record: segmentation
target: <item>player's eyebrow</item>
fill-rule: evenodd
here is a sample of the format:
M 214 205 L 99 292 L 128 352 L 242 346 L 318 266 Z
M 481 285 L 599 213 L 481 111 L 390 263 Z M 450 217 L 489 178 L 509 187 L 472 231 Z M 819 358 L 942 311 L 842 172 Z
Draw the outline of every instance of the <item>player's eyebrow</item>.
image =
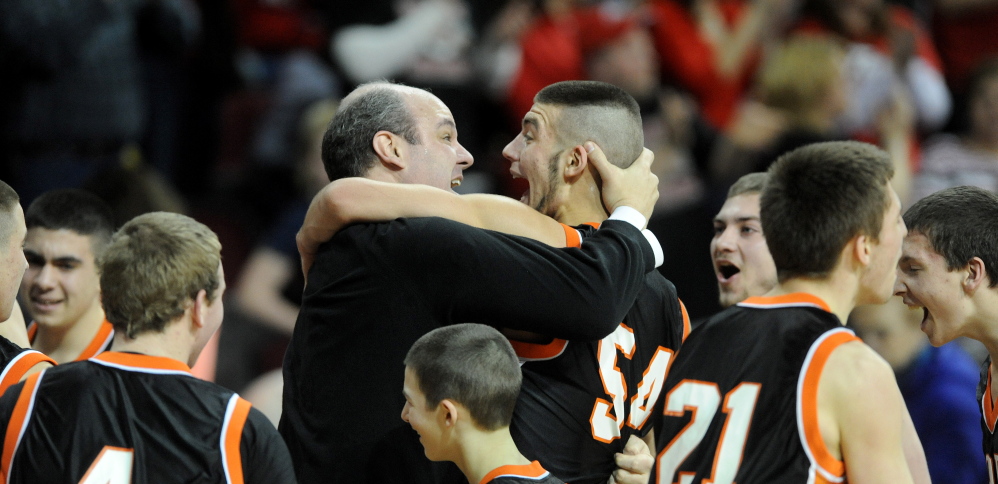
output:
M 437 127 L 438 129 L 444 127 L 456 128 L 456 126 L 455 122 L 451 119 L 442 119 L 442 120 L 438 122 Z
M 522 124 L 524 127 L 528 126 L 532 126 L 535 130 L 539 130 L 539 124 L 537 120 L 533 117 L 525 117 L 522 122 Z

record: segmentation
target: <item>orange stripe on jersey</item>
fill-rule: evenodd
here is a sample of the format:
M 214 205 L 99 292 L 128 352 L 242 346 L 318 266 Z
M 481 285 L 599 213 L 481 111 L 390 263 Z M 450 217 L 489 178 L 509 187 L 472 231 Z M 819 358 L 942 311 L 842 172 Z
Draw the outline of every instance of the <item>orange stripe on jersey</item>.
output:
M 689 315 L 685 306 L 681 299 L 677 299 L 679 303 L 681 311 L 683 322 L 683 327 L 682 342 L 685 342 L 691 331 L 691 324 Z
M 553 339 L 550 343 L 544 344 L 523 342 L 510 339 L 510 342 L 518 357 L 523 360 L 546 360 L 554 358 L 563 353 L 567 347 L 568 341 L 561 339 Z
M 486 484 L 495 479 L 501 476 L 518 477 L 536 479 L 545 477 L 548 473 L 540 464 L 536 459 L 527 465 L 505 465 L 494 469 L 484 476 L 479 484 Z
M 995 407 L 992 395 L 992 377 L 991 368 L 989 364 L 986 386 L 982 396 L 982 409 L 987 427 L 991 433 L 994 433 L 996 425 L 998 421 L 998 411 Z
M 757 307 L 762 308 L 773 307 L 773 308 L 793 306 L 815 306 L 828 312 L 832 312 L 829 306 L 820 298 L 814 295 L 807 293 L 792 293 L 784 295 L 767 297 L 763 296 L 751 297 L 737 304 L 740 306 Z
M 30 413 L 33 407 L 35 394 L 36 394 L 39 380 L 44 371 L 30 376 L 25 382 L 19 395 L 9 421 L 4 439 L 3 451 L 0 457 L 0 472 L 5 482 L 9 481 L 12 460 L 24 431 L 30 418 Z
M 38 330 L 38 326 L 36 322 L 32 321 L 27 328 L 27 334 L 29 343 L 33 343 Z
M 0 382 L 0 396 L 11 386 L 19 382 L 26 373 L 37 364 L 46 362 L 56 366 L 56 362 L 49 357 L 40 352 L 32 350 L 28 350 L 17 355 L 8 365 L 4 370 Z
M 581 237 L 578 231 L 574 228 L 570 226 L 565 224 L 561 224 L 566 236 L 566 243 L 565 247 L 577 248 L 581 246 Z
M 99 354 L 91 359 L 119 365 L 138 368 L 162 370 L 179 371 L 190 373 L 191 369 L 183 363 L 177 360 L 170 358 L 131 353 L 127 353 L 108 351 Z
M 94 337 L 88 345 L 74 361 L 82 361 L 93 357 L 101 353 L 111 340 L 113 338 L 114 332 L 112 324 L 105 319 L 98 330 Z
M 818 416 L 818 389 L 822 372 L 827 361 L 833 351 L 843 344 L 859 340 L 849 329 L 837 328 L 825 333 L 812 345 L 802 368 L 798 383 L 797 408 L 798 429 L 807 454 L 813 465 L 817 467 L 817 475 L 826 474 L 822 477 L 831 480 L 844 476 L 844 463 L 833 456 L 826 446 L 821 435 Z
M 226 413 L 221 439 L 221 446 L 223 450 L 223 465 L 228 484 L 243 484 L 243 471 L 240 447 L 242 432 L 251 407 L 250 403 L 236 395 L 233 395 Z

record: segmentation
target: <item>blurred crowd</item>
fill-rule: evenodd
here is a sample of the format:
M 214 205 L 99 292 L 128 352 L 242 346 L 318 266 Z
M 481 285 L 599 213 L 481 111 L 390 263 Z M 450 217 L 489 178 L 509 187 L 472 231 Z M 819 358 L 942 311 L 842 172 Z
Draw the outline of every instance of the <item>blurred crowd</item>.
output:
M 476 158 L 459 191 L 501 193 L 518 198 L 526 186 L 510 177 L 500 151 L 516 132 L 537 91 L 554 82 L 573 79 L 601 80 L 620 86 L 637 99 L 642 108 L 646 146 L 655 151 L 661 198 L 650 226 L 665 247 L 664 275 L 674 282 L 693 319 L 719 310 L 709 251 L 714 219 L 731 183 L 744 174 L 764 170 L 781 153 L 814 141 L 854 139 L 877 143 L 891 154 L 895 165 L 895 186 L 905 205 L 944 187 L 969 184 L 998 189 L 998 0 L 372 0 L 364 2 L 308 0 L 4 0 L 0 8 L 0 178 L 11 183 L 27 206 L 41 193 L 59 187 L 85 187 L 110 203 L 120 223 L 150 209 L 186 212 L 210 226 L 222 240 L 233 301 L 223 329 L 216 379 L 237 391 L 279 364 L 296 316 L 303 282 L 293 239 L 312 195 L 326 182 L 319 155 L 320 137 L 341 96 L 360 83 L 387 78 L 431 90 L 453 110 L 462 143 Z

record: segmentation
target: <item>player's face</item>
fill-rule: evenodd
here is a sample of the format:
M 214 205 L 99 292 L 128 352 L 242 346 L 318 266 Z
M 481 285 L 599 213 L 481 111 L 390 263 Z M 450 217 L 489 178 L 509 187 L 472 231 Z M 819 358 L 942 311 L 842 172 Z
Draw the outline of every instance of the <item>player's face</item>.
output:
M 21 286 L 20 294 L 30 316 L 41 326 L 70 328 L 89 311 L 99 311 L 99 278 L 92 247 L 92 238 L 67 229 L 53 230 L 35 227 L 27 231 L 23 252 L 28 264 Z
M 868 304 L 881 304 L 887 301 L 892 294 L 896 278 L 896 272 L 897 264 L 901 256 L 902 243 L 907 231 L 906 226 L 902 217 L 900 201 L 894 189 L 888 185 L 890 205 L 884 215 L 880 232 L 877 241 L 873 243 L 870 264 L 867 271 L 863 276 L 861 280 L 862 289 L 857 300 L 857 305 Z
M 960 270 L 949 270 L 945 258 L 933 249 L 927 237 L 918 232 L 907 235 L 904 240 L 902 257 L 899 263 L 895 291 L 909 307 L 921 308 L 923 313 L 920 327 L 934 346 L 940 346 L 962 335 L 967 319 L 967 313 L 964 308 L 966 296 L 962 288 L 964 272 Z
M 18 288 L 27 266 L 23 250 L 23 246 L 26 232 L 23 212 L 20 206 L 16 204 L 12 214 L 5 215 L 12 217 L 12 224 L 11 233 L 8 239 L 2 242 L 0 257 L 0 322 L 5 321 L 10 318 L 16 299 Z
M 400 417 L 411 426 L 418 433 L 420 442 L 423 446 L 427 458 L 434 461 L 444 460 L 441 444 L 441 434 L 440 427 L 437 421 L 440 406 L 431 409 L 427 407 L 425 395 L 420 389 L 418 378 L 410 368 L 406 366 L 403 391 L 406 401 Z
M 423 91 L 415 91 L 407 98 L 409 108 L 415 120 L 420 143 L 408 145 L 409 163 L 402 175 L 404 183 L 421 184 L 448 190 L 460 185 L 463 179 L 463 171 L 472 165 L 473 157 L 458 141 L 458 135 L 456 125 L 450 110 L 436 97 Z
M 714 236 L 710 245 L 711 256 L 718 285 L 720 304 L 726 308 L 749 297 L 763 295 L 773 288 L 777 283 L 776 269 L 763 234 L 760 219 L 759 193 L 746 193 L 728 199 L 714 219 Z
M 560 108 L 543 104 L 534 104 L 531 109 L 523 118 L 521 131 L 503 150 L 503 156 L 511 162 L 510 173 L 514 179 L 525 178 L 529 186 L 528 191 L 522 195 L 520 201 L 540 212 L 553 217 L 560 203 L 557 199 L 557 189 L 560 184 L 561 176 L 558 160 L 562 152 L 554 128 Z

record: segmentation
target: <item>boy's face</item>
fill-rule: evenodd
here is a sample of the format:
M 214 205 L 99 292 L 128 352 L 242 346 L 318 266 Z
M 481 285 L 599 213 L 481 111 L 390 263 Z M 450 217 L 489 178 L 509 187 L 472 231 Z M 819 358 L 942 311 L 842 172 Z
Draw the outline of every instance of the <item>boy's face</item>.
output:
M 962 283 L 965 273 L 961 270 L 949 271 L 944 257 L 933 249 L 927 237 L 920 233 L 910 233 L 905 239 L 902 248 L 902 257 L 898 266 L 898 277 L 894 292 L 910 307 L 920 307 L 924 310 L 920 329 L 927 334 L 931 343 L 935 346 L 940 346 L 962 335 L 967 316 L 964 307 L 965 294 Z
M 439 418 L 440 404 L 433 408 L 427 408 L 426 399 L 419 385 L 418 378 L 410 368 L 406 366 L 403 391 L 406 401 L 400 417 L 411 426 L 420 436 L 420 442 L 423 446 L 427 458 L 434 461 L 446 460 L 441 444 L 442 434 Z

